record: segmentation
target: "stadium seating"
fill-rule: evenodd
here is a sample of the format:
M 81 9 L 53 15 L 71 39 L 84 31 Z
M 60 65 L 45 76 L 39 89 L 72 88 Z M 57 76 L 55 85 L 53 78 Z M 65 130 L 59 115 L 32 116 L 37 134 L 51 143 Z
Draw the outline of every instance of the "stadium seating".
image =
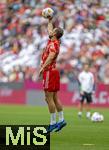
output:
M 18 0 L 16 1 L 9 1 L 6 3 L 0 2 L 0 15 L 1 21 L 0 26 L 1 28 L 0 41 L 0 71 L 1 81 L 6 82 L 17 81 L 21 80 L 21 73 L 23 74 L 22 79 L 28 78 L 34 81 L 38 79 L 37 76 L 37 72 L 40 62 L 40 58 L 42 50 L 45 46 L 48 38 L 46 27 L 47 29 L 47 20 L 41 16 L 41 10 L 45 7 L 49 6 L 55 10 L 55 20 L 56 24 L 64 28 L 64 37 L 62 38 L 60 55 L 58 59 L 58 66 L 60 70 L 61 76 L 61 82 L 65 83 L 71 81 L 76 78 L 82 67 L 82 63 L 88 60 L 92 63 L 91 71 L 94 73 L 96 81 L 101 81 L 107 84 L 109 83 L 109 21 L 109 5 L 103 6 L 99 4 L 84 2 L 78 5 L 70 0 L 66 2 L 62 1 L 52 1 L 46 2 L 46 0 L 40 0 L 40 2 L 33 0 L 30 1 L 26 0 Z M 12 78 L 12 73 L 14 75 Z M 18 69 L 16 72 L 16 68 Z

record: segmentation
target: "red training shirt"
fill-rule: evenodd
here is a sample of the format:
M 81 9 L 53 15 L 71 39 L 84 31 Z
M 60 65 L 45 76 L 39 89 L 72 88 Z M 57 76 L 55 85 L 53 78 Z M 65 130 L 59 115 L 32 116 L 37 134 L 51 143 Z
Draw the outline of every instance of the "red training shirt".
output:
M 44 71 L 51 70 L 55 68 L 56 68 L 56 60 L 59 53 L 60 45 L 60 40 L 48 40 L 47 46 L 46 47 L 42 55 L 42 64 L 40 65 L 43 65 L 51 52 L 57 53 L 56 54 L 56 56 L 53 60 L 44 70 Z

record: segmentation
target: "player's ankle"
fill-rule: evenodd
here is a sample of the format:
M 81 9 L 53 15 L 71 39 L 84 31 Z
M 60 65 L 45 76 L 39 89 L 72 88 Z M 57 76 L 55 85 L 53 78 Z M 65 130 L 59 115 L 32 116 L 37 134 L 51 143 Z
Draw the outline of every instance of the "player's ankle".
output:
M 64 121 L 64 113 L 65 112 L 62 111 L 58 112 L 59 120 L 58 122 L 60 122 Z
M 51 114 L 50 125 L 52 125 L 56 124 L 56 113 L 51 113 L 50 116 Z
M 90 118 L 91 114 L 89 111 L 86 113 L 86 117 L 89 118 Z
M 80 110 L 78 113 L 78 116 L 82 116 L 82 112 Z

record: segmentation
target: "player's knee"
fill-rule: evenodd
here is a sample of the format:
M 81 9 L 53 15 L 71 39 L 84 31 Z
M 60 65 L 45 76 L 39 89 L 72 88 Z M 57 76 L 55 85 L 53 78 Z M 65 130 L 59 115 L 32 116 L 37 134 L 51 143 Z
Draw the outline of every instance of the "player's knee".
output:
M 46 100 L 48 105 L 50 106 L 54 105 L 53 97 L 53 93 L 51 92 L 46 92 Z
M 84 100 L 81 100 L 80 103 L 82 106 L 84 102 Z
M 53 99 L 56 104 L 56 100 L 57 101 L 55 96 L 54 95 Z
M 58 100 L 57 94 L 55 93 L 54 92 L 53 98 L 56 103 Z
M 48 105 L 48 101 L 46 96 L 45 100 Z

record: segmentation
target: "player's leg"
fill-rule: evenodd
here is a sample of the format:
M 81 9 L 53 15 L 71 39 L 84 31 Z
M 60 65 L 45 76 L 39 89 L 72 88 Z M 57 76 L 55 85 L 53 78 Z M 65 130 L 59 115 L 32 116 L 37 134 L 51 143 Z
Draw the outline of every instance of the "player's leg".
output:
M 59 116 L 59 122 L 63 121 L 64 119 L 64 114 L 62 105 L 57 95 L 57 92 L 54 92 L 54 98 L 53 96 L 54 100 L 54 101 L 56 108 L 57 111 Z
M 90 109 L 91 111 L 91 109 L 90 105 L 92 101 L 92 97 L 91 93 L 87 93 L 86 100 L 87 100 L 86 105 L 86 109 L 87 113 L 86 111 L 86 117 L 89 118 L 90 118 L 91 114 Z
M 86 111 L 86 117 L 89 118 L 90 118 L 91 115 L 90 110 L 90 103 L 86 103 L 86 109 L 87 113 Z
M 56 132 L 60 130 L 65 126 L 66 126 L 66 123 L 64 119 L 64 114 L 62 105 L 58 97 L 57 92 L 54 92 L 54 102 L 58 113 L 59 119 L 58 123 L 57 124 L 57 128 Z
M 51 118 L 50 123 L 52 125 L 56 123 L 56 109 L 55 104 L 53 98 L 54 93 L 52 92 L 48 92 L 46 91 L 45 93 L 46 101 L 48 105 L 49 113 L 51 114 Z
M 82 116 L 83 108 L 85 97 L 85 95 L 83 94 L 79 95 L 81 96 L 79 105 L 79 109 L 78 116 L 81 117 Z
M 48 107 L 50 114 L 50 124 L 47 130 L 47 133 L 49 133 L 53 131 L 57 126 L 56 121 L 56 109 L 55 104 L 53 98 L 54 93 L 52 92 L 50 92 L 46 91 L 45 94 L 45 99 L 48 105 Z
M 52 87 L 51 84 L 52 79 L 51 81 L 52 78 L 51 73 L 50 71 L 45 71 L 43 74 L 43 85 L 45 93 L 45 99 L 48 105 L 48 108 L 51 115 L 51 119 L 50 123 L 51 125 L 56 123 L 56 111 L 55 113 L 56 110 L 53 98 L 54 93 L 52 92 L 50 92 L 50 88 Z

